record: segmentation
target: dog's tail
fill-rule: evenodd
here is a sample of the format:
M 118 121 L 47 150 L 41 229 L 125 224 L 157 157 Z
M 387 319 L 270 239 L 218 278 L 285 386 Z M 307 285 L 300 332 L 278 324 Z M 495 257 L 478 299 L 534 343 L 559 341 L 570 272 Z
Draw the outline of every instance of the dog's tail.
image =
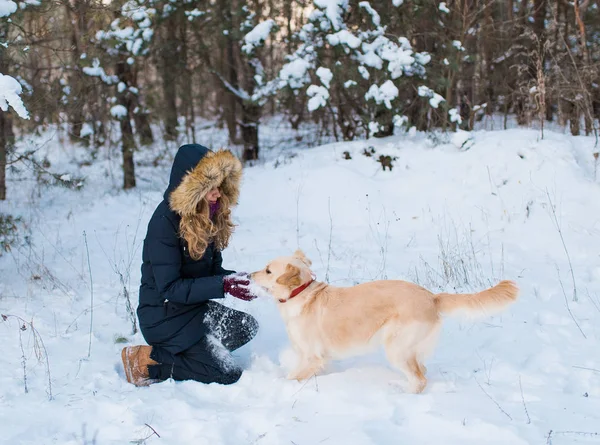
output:
M 471 317 L 481 317 L 490 315 L 501 311 L 516 300 L 519 292 L 517 285 L 512 281 L 504 280 L 493 287 L 477 293 L 469 294 L 456 294 L 442 293 L 435 295 L 434 300 L 439 312 L 446 314 L 451 314 L 457 312 L 462 312 Z

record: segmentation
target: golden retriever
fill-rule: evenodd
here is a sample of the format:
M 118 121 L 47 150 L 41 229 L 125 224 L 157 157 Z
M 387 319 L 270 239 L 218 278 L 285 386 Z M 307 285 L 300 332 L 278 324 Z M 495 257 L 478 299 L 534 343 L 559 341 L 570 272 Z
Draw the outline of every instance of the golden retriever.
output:
M 516 300 L 518 293 L 517 285 L 511 281 L 502 281 L 492 288 L 472 294 L 433 293 L 418 285 L 398 280 L 380 280 L 349 287 L 335 287 L 315 280 L 310 267 L 312 263 L 300 249 L 291 256 L 278 258 L 272 261 L 263 269 L 250 274 L 251 279 L 276 299 L 291 343 L 299 358 L 297 367 L 288 375 L 289 379 L 304 380 L 319 372 L 328 360 L 355 356 L 383 344 L 389 362 L 405 374 L 409 382 L 409 392 L 420 393 L 425 389 L 427 382 L 423 361 L 433 350 L 439 333 L 442 315 L 461 311 L 469 315 L 485 315 L 500 311 Z

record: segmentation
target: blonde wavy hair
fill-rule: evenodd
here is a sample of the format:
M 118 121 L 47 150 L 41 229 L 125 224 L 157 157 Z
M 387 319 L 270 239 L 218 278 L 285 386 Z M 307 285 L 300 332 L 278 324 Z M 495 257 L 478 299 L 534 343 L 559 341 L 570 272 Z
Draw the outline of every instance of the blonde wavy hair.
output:
M 239 189 L 242 173 L 242 163 L 230 150 L 220 150 L 215 152 L 209 151 L 193 169 L 185 174 L 180 183 L 171 193 L 169 197 L 170 208 L 181 217 L 179 225 L 179 236 L 186 240 L 191 258 L 197 261 L 203 256 L 209 244 L 214 241 L 216 249 L 221 251 L 225 249 L 233 232 L 234 226 L 231 220 L 231 208 L 238 203 Z M 214 187 L 220 190 L 219 207 L 213 219 L 210 218 L 210 209 L 206 196 Z
M 197 212 L 193 215 L 182 217 L 180 222 L 179 231 L 179 235 L 187 242 L 189 253 L 192 259 L 198 260 L 202 257 L 210 243 L 214 241 L 216 249 L 222 251 L 227 247 L 231 236 L 235 227 L 231 220 L 231 212 L 229 200 L 226 195 L 222 195 L 219 199 L 219 207 L 214 217 L 214 222 L 210 217 L 209 203 L 206 199 L 202 199 L 197 206 Z

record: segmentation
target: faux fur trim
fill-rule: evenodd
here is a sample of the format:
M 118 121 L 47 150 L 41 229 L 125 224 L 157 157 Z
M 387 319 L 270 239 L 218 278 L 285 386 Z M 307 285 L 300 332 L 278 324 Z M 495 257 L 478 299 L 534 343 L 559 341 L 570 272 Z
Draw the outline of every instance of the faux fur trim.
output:
M 210 190 L 215 187 L 220 187 L 220 193 L 227 197 L 231 206 L 237 205 L 242 174 L 242 165 L 239 159 L 229 150 L 220 150 L 215 152 L 209 151 L 192 170 L 186 173 L 181 182 L 169 196 L 169 202 L 172 210 L 182 216 L 190 216 L 196 213 L 197 206 Z

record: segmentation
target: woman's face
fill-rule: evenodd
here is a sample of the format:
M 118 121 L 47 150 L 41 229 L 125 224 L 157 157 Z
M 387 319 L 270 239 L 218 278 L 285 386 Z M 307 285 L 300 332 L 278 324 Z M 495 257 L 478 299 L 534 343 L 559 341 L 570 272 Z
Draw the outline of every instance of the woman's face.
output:
M 214 204 L 221 196 L 219 189 L 216 187 L 212 189 L 207 193 L 206 198 L 209 202 Z

